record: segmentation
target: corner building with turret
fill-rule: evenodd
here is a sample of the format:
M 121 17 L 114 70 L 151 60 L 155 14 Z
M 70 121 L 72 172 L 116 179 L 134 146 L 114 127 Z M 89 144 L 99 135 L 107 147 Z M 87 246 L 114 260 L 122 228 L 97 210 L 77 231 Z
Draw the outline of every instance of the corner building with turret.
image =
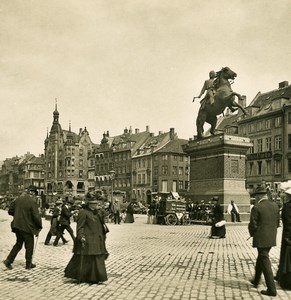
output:
M 55 110 L 53 113 L 53 124 L 45 140 L 45 147 L 44 151 L 45 159 L 45 191 L 48 197 L 52 197 L 57 195 L 65 197 L 69 197 L 84 196 L 89 187 L 88 176 L 88 172 L 90 161 L 89 157 L 94 153 L 94 149 L 98 146 L 93 143 L 90 138 L 89 133 L 86 128 L 82 129 L 81 127 L 78 134 L 71 131 L 71 125 L 69 125 L 69 130 L 63 130 L 59 122 L 59 113 L 56 105 Z

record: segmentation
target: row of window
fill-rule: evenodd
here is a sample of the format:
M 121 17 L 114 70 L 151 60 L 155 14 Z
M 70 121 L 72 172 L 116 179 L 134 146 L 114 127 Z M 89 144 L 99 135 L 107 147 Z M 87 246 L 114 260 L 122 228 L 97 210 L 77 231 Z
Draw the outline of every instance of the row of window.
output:
M 187 190 L 189 186 L 189 182 L 187 181 L 172 181 L 162 180 L 161 185 L 161 192 L 170 192 L 168 191 L 178 192 L 182 190 Z M 139 196 L 146 195 L 146 190 L 144 189 L 133 189 L 132 191 L 134 195 Z M 154 187 L 156 187 L 158 186 L 158 182 L 156 180 L 154 183 Z
M 188 175 L 188 168 L 173 166 L 172 169 L 172 175 Z M 162 167 L 161 171 L 162 175 L 169 175 L 169 167 L 167 166 L 162 166 Z M 160 167 L 156 166 L 153 171 L 154 171 L 154 175 L 158 175 L 159 173 L 159 168 Z
M 253 142 L 253 146 L 249 149 L 249 153 L 259 152 L 272 151 L 272 144 L 274 148 L 274 150 L 282 150 L 282 136 L 280 135 L 278 135 L 274 137 L 274 145 L 272 142 L 272 137 L 270 137 L 260 138 L 255 141 L 251 141 Z M 288 134 L 288 148 L 291 148 L 291 134 Z
M 277 128 L 282 126 L 282 118 L 280 115 L 279 117 L 267 119 L 265 120 L 260 120 L 256 122 L 251 123 L 246 125 L 242 125 L 240 126 L 240 130 L 241 134 L 245 135 L 249 133 L 259 132 L 263 130 L 268 130 L 274 127 Z
M 274 162 L 274 172 L 272 169 L 272 161 L 270 160 L 263 161 L 249 162 L 248 165 L 248 172 L 250 176 L 259 175 L 273 175 L 271 174 L 280 175 L 282 172 L 282 161 L 279 159 L 275 159 Z M 291 173 L 291 158 L 289 158 L 288 161 L 288 173 Z
M 66 170 L 65 173 L 65 177 L 75 177 L 75 170 L 73 169 L 71 170 Z M 78 172 L 79 172 L 78 176 L 79 178 L 83 178 L 84 173 L 83 170 L 79 170 Z M 63 176 L 63 171 L 59 171 L 58 174 L 58 175 L 61 179 Z M 53 178 L 53 174 L 50 172 L 48 172 L 48 178 Z

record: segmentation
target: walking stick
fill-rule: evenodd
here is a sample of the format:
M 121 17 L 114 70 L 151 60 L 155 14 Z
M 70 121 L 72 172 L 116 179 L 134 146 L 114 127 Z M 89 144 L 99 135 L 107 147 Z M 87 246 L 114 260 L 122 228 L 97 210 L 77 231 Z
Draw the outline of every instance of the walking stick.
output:
M 81 255 L 80 260 L 80 266 L 79 270 L 78 283 L 79 285 L 81 282 L 82 275 L 83 263 L 83 259 L 84 257 L 83 252 L 85 245 L 84 241 L 81 240 L 81 249 L 80 253 L 81 251 L 80 257 Z
M 31 262 L 32 264 L 33 260 L 34 256 L 35 256 L 36 248 L 38 240 L 38 236 L 37 234 L 36 239 L 33 251 Z

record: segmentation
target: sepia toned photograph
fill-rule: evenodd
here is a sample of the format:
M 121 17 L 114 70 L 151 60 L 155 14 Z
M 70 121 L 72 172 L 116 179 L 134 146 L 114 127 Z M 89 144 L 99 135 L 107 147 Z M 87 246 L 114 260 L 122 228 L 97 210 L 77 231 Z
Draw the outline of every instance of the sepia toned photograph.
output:
M 274 1 L 268 0 L 178 0 L 0 0 L 0 108 L 1 114 L 0 139 L 0 298 L 7 300 L 87 299 L 98 300 L 191 300 L 291 299 L 291 83 L 291 2 L 287 0 Z

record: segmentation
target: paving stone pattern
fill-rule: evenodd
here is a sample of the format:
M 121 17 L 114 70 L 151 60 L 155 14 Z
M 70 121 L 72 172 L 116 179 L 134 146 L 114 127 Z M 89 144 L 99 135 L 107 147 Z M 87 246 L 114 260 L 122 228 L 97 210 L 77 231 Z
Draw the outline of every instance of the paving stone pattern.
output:
M 152 300 L 165 299 L 169 300 L 190 299 L 208 300 L 237 299 L 272 299 L 260 294 L 260 290 L 265 289 L 264 279 L 257 289 L 253 288 L 248 281 L 253 275 L 257 250 L 251 247 L 251 239 L 247 240 L 248 236 L 247 223 L 234 224 L 227 224 L 227 234 L 225 239 L 208 239 L 210 227 L 202 225 L 174 226 L 150 225 L 146 223 L 146 215 L 135 215 L 135 223 L 118 225 L 108 224 L 110 232 L 107 239 L 107 247 L 110 253 L 106 265 L 109 279 L 106 283 L 99 285 L 78 284 L 64 277 L 64 269 L 72 255 L 72 242 L 67 232 L 65 235 L 70 243 L 56 247 L 44 245 L 45 237 L 49 229 L 49 221 L 43 219 L 44 228 L 41 232 L 38 239 L 34 261 L 38 266 L 33 270 L 25 270 L 24 248 L 18 255 L 13 265 L 13 270 L 8 270 L 1 262 L 0 275 L 0 299 L 10 300 L 41 299 L 103 299 Z M 15 242 L 15 236 L 10 230 L 10 223 L 12 219 L 6 211 L 0 210 L 0 258 L 2 263 Z M 279 228 L 277 242 L 278 246 L 273 248 L 270 253 L 273 270 L 277 270 L 280 248 L 281 228 Z M 278 287 L 278 295 L 276 299 L 291 299 L 291 291 L 285 291 Z M 72 226 L 75 231 L 76 223 L 72 222 Z

